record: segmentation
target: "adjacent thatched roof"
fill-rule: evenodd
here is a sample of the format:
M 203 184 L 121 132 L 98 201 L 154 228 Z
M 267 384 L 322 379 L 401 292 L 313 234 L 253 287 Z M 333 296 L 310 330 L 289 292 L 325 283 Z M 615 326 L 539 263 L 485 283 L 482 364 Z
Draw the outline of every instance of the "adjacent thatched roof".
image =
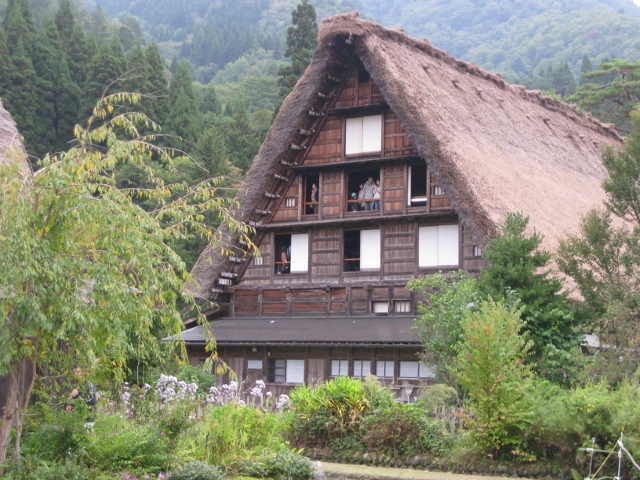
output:
M 494 234 L 507 212 L 521 211 L 530 217 L 530 226 L 545 235 L 545 248 L 553 249 L 560 238 L 570 232 L 577 232 L 581 217 L 590 209 L 601 204 L 604 194 L 600 184 L 607 175 L 600 158 L 600 149 L 604 144 L 621 145 L 622 141 L 612 126 L 599 123 L 590 116 L 577 112 L 575 107 L 523 87 L 506 83 L 500 75 L 488 73 L 472 63 L 463 62 L 432 46 L 428 41 L 412 39 L 400 31 L 387 29 L 372 22 L 359 19 L 357 12 L 328 18 L 322 22 L 317 50 L 309 67 L 285 101 L 236 198 L 240 206 L 237 213 L 248 220 L 255 208 L 265 208 L 264 191 L 274 191 L 273 173 L 282 173 L 281 160 L 291 159 L 290 145 L 300 141 L 297 129 L 309 127 L 308 109 L 319 109 L 317 93 L 331 90 L 327 76 L 341 76 L 344 62 L 355 55 L 360 59 L 426 161 L 431 166 L 463 222 L 473 228 L 481 241 Z M 198 296 L 206 298 L 226 258 L 208 248 L 200 257 L 192 272 L 200 286 L 194 290 Z
M 25 171 L 30 171 L 30 166 L 24 151 L 20 135 L 17 130 L 15 122 L 7 110 L 5 110 L 0 99 L 0 164 L 6 164 L 18 161 L 22 163 Z

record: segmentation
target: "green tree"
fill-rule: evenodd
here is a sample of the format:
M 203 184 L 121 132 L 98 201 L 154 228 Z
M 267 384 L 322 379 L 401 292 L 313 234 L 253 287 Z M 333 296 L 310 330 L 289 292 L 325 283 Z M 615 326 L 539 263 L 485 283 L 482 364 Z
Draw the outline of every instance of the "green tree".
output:
M 590 60 L 587 54 L 586 53 L 583 57 L 581 65 L 581 70 L 580 85 L 582 85 L 587 82 L 585 75 L 591 72 L 592 70 L 592 65 Z
M 127 359 L 140 348 L 154 350 L 173 347 L 160 340 L 153 330 L 160 329 L 162 336 L 179 334 L 182 324 L 176 305 L 177 296 L 188 276 L 180 259 L 166 244 L 164 240 L 186 236 L 189 230 L 205 236 L 211 235 L 211 230 L 199 221 L 205 211 L 213 211 L 236 229 L 246 232 L 246 228 L 228 215 L 224 199 L 215 196 L 215 184 L 206 180 L 174 202 L 166 202 L 167 189 L 144 163 L 153 151 L 171 163 L 171 156 L 151 146 L 147 138 L 138 138 L 135 125 L 148 122 L 145 116 L 135 113 L 122 113 L 110 119 L 114 106 L 136 98 L 126 94 L 116 94 L 101 101 L 88 125 L 99 125 L 94 129 L 78 129 L 78 144 L 60 157 L 46 157 L 37 176 L 25 173 L 18 164 L 0 165 L 0 183 L 3 193 L 0 197 L 0 238 L 4 247 L 0 250 L 0 266 L 4 274 L 0 284 L 0 342 L 3 346 L 0 356 L 0 369 L 6 398 L 0 409 L 3 413 L 0 435 L 0 465 L 5 465 L 12 426 L 17 418 L 16 442 L 19 446 L 22 423 L 38 365 L 60 375 L 77 365 L 91 366 L 93 375 L 124 376 Z M 162 207 L 152 213 L 145 212 L 132 202 L 135 190 L 121 190 L 114 186 L 110 172 L 120 163 L 133 163 L 146 172 L 155 187 L 144 192 L 146 196 L 157 197 Z M 26 390 L 18 410 L 19 378 L 25 360 L 35 366 L 25 380 Z M 133 137 L 129 141 L 116 139 L 115 129 Z
M 73 28 L 70 39 L 65 48 L 71 78 L 78 86 L 83 87 L 86 83 L 87 74 L 90 69 L 90 63 L 92 56 L 91 49 L 87 42 L 84 31 L 80 25 L 76 24 Z
M 520 312 L 514 307 L 508 307 L 502 302 L 490 300 L 481 302 L 478 311 L 470 313 L 462 324 L 462 341 L 457 345 L 456 374 L 461 385 L 467 390 L 469 398 L 467 404 L 472 415 L 467 425 L 475 443 L 487 454 L 522 453 L 525 431 L 533 421 L 531 391 L 533 376 L 530 366 L 524 361 L 532 345 L 526 333 L 521 333 L 527 328 L 520 317 Z
M 106 93 L 113 93 L 122 90 L 123 86 L 122 82 L 126 69 L 126 59 L 118 38 L 115 36 L 111 43 L 101 46 L 97 54 L 92 59 L 89 67 L 85 89 L 85 100 L 84 111 L 87 118 L 95 103 Z
M 10 2 L 7 7 L 3 24 L 6 34 L 7 44 L 10 54 L 14 55 L 20 43 L 30 59 L 33 49 L 33 45 L 35 40 L 35 29 L 29 3 L 29 0 L 17 0 L 14 2 Z
M 499 236 L 489 241 L 483 253 L 489 264 L 480 274 L 477 285 L 483 295 L 497 300 L 505 298 L 506 292 L 512 291 L 522 302 L 522 316 L 533 343 L 532 355 L 535 360 L 540 362 L 549 350 L 569 351 L 580 344 L 582 336 L 566 293 L 562 293 L 562 282 L 549 273 L 550 253 L 540 248 L 543 238 L 539 233 L 527 234 L 528 219 L 519 213 L 508 213 Z
M 583 219 L 580 235 L 572 237 L 561 243 L 559 250 L 559 268 L 574 279 L 584 299 L 583 303 L 579 305 L 579 311 L 589 322 L 592 332 L 597 334 L 601 344 L 608 346 L 601 349 L 595 363 L 598 373 L 606 373 L 613 382 L 634 374 L 640 365 L 640 337 L 636 331 L 640 317 L 640 113 L 636 110 L 632 114 L 633 130 L 625 149 L 618 151 L 607 147 L 603 152 L 603 161 L 610 177 L 602 184 L 608 197 L 603 209 L 594 210 Z
M 426 301 L 418 304 L 417 312 L 419 316 L 415 321 L 414 327 L 421 334 L 423 350 L 422 356 L 426 364 L 435 366 L 437 378 L 460 391 L 456 377 L 452 369 L 456 352 L 456 346 L 462 340 L 463 320 L 468 315 L 470 311 L 476 308 L 480 298 L 475 279 L 465 272 L 460 271 L 453 274 L 445 276 L 441 273 L 419 279 L 411 280 L 408 285 L 409 290 L 418 292 L 426 297 Z
M 59 4 L 59 8 L 55 16 L 55 24 L 59 33 L 60 37 L 68 42 L 71 40 L 75 24 L 75 18 L 72 11 L 70 0 L 60 0 Z
M 130 92 L 134 92 L 144 94 L 150 93 L 152 88 L 149 78 L 149 72 L 150 68 L 144 51 L 140 43 L 137 43 L 131 50 L 127 64 L 127 75 L 124 84 L 125 89 Z
M 6 44 L 6 39 L 4 29 L 0 29 L 0 96 L 6 109 L 11 109 L 10 105 L 13 85 L 12 80 L 16 74 L 15 66 L 14 66 Z
M 37 76 L 31 60 L 22 45 L 22 41 L 19 41 L 18 45 L 11 56 L 12 63 L 15 68 L 8 97 L 9 110 L 15 119 L 19 130 L 25 139 L 27 151 L 37 155 L 46 152 L 51 143 L 43 139 L 50 140 L 53 129 L 52 121 L 53 115 L 53 94 L 50 86 Z
M 318 34 L 318 28 L 316 20 L 316 12 L 314 6 L 306 0 L 304 0 L 291 12 L 292 22 L 292 26 L 288 27 L 287 33 L 285 57 L 291 58 L 291 65 L 282 68 L 277 72 L 280 77 L 279 82 L 281 88 L 280 93 L 281 99 L 284 99 L 293 88 L 300 77 L 310 63 L 314 51 L 316 46 L 316 38 Z
M 576 103 L 582 108 L 592 113 L 598 118 L 603 121 L 615 124 L 620 130 L 628 132 L 631 126 L 630 113 L 637 107 L 640 96 L 640 62 L 634 62 L 618 59 L 600 63 L 595 70 L 583 75 L 592 83 L 585 83 L 578 88 L 575 94 L 568 98 L 568 101 Z M 604 84 L 598 84 L 602 79 L 606 79 Z
M 149 65 L 148 77 L 150 88 L 149 92 L 152 97 L 149 102 L 149 117 L 162 126 L 166 124 L 169 111 L 168 85 L 166 77 L 166 67 L 164 62 L 158 51 L 158 45 L 152 42 L 147 48 L 145 52 L 148 67 Z
M 167 129 L 168 133 L 176 136 L 183 140 L 193 143 L 197 140 L 201 123 L 200 114 L 193 89 L 193 81 L 188 68 L 187 62 L 183 59 L 179 65 L 177 70 L 170 83 L 169 88 L 169 112 L 167 120 Z M 179 145 L 174 143 L 176 147 Z
M 232 163 L 244 173 L 248 171 L 252 164 L 254 158 L 258 151 L 260 144 L 260 138 L 257 136 L 244 105 L 241 102 L 234 110 L 232 118 L 227 135 L 227 141 L 231 157 Z

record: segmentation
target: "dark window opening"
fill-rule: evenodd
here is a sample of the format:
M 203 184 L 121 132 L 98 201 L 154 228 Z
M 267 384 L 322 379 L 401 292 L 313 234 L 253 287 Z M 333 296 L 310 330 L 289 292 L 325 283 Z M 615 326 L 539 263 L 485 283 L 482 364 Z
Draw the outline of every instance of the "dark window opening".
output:
M 285 383 L 286 377 L 286 359 L 273 359 L 269 358 L 268 361 L 268 368 L 267 381 L 270 383 Z
M 358 67 L 358 83 L 364 83 L 369 82 L 370 77 L 369 74 L 363 66 Z
M 319 188 L 319 175 L 311 175 L 305 178 L 304 193 L 305 202 L 304 205 L 304 214 L 318 214 L 320 193 Z
M 347 231 L 344 231 L 344 272 L 355 272 L 360 271 L 360 239 L 361 235 L 359 230 L 351 230 Z
M 422 206 L 427 204 L 427 169 L 426 165 L 414 165 L 410 167 L 410 206 Z
M 380 169 L 352 172 L 347 174 L 347 190 L 346 194 L 347 198 L 345 209 L 348 212 L 354 212 L 368 210 L 380 210 L 380 206 L 382 193 L 382 187 L 380 181 Z
M 290 274 L 291 250 L 291 234 L 283 234 L 281 235 L 275 235 L 274 248 L 275 246 L 274 265 L 274 274 Z

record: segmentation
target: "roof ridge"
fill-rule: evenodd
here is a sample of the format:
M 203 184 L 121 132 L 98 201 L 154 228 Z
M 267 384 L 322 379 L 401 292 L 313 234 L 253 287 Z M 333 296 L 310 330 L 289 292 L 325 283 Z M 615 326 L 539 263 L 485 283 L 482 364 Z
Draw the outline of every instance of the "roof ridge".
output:
M 537 104 L 550 111 L 561 114 L 575 122 L 579 116 L 587 122 L 584 126 L 597 132 L 621 140 L 614 125 L 601 122 L 590 113 L 580 111 L 577 106 L 543 94 L 540 90 L 529 90 L 524 86 L 507 82 L 500 73 L 489 72 L 473 62 L 469 62 L 455 58 L 447 51 L 434 46 L 427 38 L 419 39 L 411 37 L 405 33 L 403 29 L 390 29 L 371 21 L 360 18 L 359 12 L 355 11 L 324 18 L 321 23 L 317 43 L 322 44 L 340 36 L 347 36 L 347 43 L 351 43 L 354 37 L 372 35 L 393 40 L 418 49 L 434 59 L 441 61 L 463 72 L 492 83 L 501 89 L 512 93 L 529 102 Z

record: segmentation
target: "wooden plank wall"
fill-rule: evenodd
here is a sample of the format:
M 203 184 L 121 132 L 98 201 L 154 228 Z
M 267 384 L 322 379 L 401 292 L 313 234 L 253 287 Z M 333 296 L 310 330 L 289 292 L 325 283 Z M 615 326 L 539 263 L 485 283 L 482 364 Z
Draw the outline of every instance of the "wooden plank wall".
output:
M 324 280 L 335 280 L 340 275 L 342 267 L 341 256 L 341 229 L 336 227 L 319 229 L 313 231 L 311 249 L 311 275 L 315 282 L 321 282 Z
M 291 184 L 283 195 L 278 207 L 273 216 L 273 222 L 297 221 L 300 204 L 304 202 L 302 195 L 303 192 L 301 178 L 300 176 L 296 176 Z M 290 207 L 286 207 L 286 198 L 295 198 L 295 204 Z
M 335 171 L 327 172 L 322 173 L 322 185 L 321 194 L 322 218 L 334 218 L 340 216 L 342 209 L 343 179 L 343 173 L 340 169 Z
M 273 252 L 272 235 L 268 232 L 262 239 L 258 247 L 262 261 L 262 265 L 255 265 L 255 258 L 251 259 L 249 264 L 244 273 L 243 280 L 253 281 L 254 280 L 267 280 L 271 278 L 271 270 L 273 268 Z
M 383 254 L 383 267 L 385 275 L 400 276 L 414 275 L 416 268 L 417 228 L 415 222 L 409 222 L 405 223 L 398 223 L 386 225 L 384 229 L 384 236 L 382 240 Z
M 358 78 L 357 73 L 355 73 L 349 77 L 335 104 L 334 103 L 334 108 L 342 108 L 354 106 L 356 105 L 356 95 L 358 83 Z
M 384 157 L 392 157 L 417 154 L 418 153 L 417 149 L 413 144 L 404 130 L 396 114 L 392 111 L 388 111 L 385 116 L 384 141 Z
M 343 143 L 342 139 L 343 133 L 343 119 L 339 117 L 333 117 L 326 120 L 314 143 L 309 150 L 304 163 L 306 165 L 315 165 L 329 163 L 336 163 L 342 161 L 343 151 Z
M 430 194 L 431 210 L 443 209 L 447 209 L 451 208 L 451 203 L 449 199 L 444 195 L 435 195 L 436 187 L 440 185 L 436 176 L 431 173 L 430 176 L 430 180 L 431 190 Z
M 474 256 L 474 247 L 478 246 L 479 242 L 474 237 L 470 229 L 462 227 L 463 232 L 462 236 L 463 240 L 462 251 L 463 252 L 462 259 L 462 268 L 470 272 L 478 272 L 488 264 L 487 260 L 483 257 Z
M 406 166 L 401 163 L 396 165 L 385 165 L 383 175 L 383 190 L 382 205 L 383 213 L 387 214 L 398 213 L 402 213 L 404 209 L 405 197 L 405 190 L 406 180 L 405 176 Z

